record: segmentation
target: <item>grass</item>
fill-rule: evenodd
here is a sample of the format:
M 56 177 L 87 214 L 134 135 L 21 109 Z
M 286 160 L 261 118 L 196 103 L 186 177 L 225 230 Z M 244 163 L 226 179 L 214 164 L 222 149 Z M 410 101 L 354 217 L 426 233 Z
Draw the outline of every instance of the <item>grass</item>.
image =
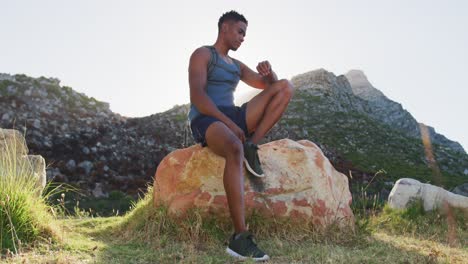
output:
M 12 142 L 7 142 L 6 138 L 1 134 L 0 138 L 4 141 L 0 143 L 2 147 L 0 155 L 0 253 L 11 252 L 15 254 L 21 253 L 23 247 L 28 247 L 29 245 L 42 239 L 48 240 L 55 239 L 56 230 L 53 225 L 54 219 L 52 216 L 50 207 L 46 205 L 44 198 L 40 196 L 40 192 L 36 186 L 36 181 L 33 169 L 29 161 L 22 156 L 21 145 L 14 136 Z M 4 133 L 1 129 L 0 133 Z
M 447 217 L 435 212 L 426 213 L 421 208 L 421 204 L 417 202 L 406 210 L 393 210 L 384 205 L 382 210 L 356 214 L 356 229 L 339 231 L 334 227 L 319 230 L 309 223 L 294 224 L 284 219 L 265 219 L 254 213 L 249 214 L 247 221 L 258 238 L 259 245 L 272 256 L 271 263 L 463 263 L 468 257 L 466 216 L 459 212 L 453 212 L 457 227 L 455 233 L 456 241 L 451 243 L 448 237 L 449 230 Z M 152 207 L 151 187 L 148 194 L 137 203 L 131 211 L 124 216 L 105 217 L 65 218 L 58 221 L 64 228 L 61 244 L 45 242 L 40 244 L 34 249 L 14 257 L 3 259 L 7 263 L 237 263 L 224 253 L 228 237 L 231 233 L 231 226 L 228 218 L 203 215 L 198 210 L 192 210 L 183 216 L 175 217 L 169 215 L 165 207 Z

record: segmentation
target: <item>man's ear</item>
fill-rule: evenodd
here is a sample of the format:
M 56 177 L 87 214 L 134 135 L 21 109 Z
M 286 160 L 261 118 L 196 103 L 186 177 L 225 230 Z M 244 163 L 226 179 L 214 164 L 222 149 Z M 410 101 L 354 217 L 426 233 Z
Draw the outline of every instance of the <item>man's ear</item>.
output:
M 224 22 L 223 24 L 222 22 L 221 31 L 224 33 L 226 33 L 228 29 L 228 23 Z

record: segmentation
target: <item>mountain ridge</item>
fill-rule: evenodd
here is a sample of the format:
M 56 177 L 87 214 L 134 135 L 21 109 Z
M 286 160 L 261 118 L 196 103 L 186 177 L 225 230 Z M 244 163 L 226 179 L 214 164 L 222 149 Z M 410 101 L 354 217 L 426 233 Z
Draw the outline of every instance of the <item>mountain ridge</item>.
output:
M 43 155 L 50 164 L 47 171 L 49 180 L 73 183 L 97 197 L 107 196 L 111 190 L 118 190 L 134 195 L 145 189 L 152 178 L 157 166 L 163 157 L 173 150 L 195 144 L 185 123 L 188 104 L 174 107 L 167 111 L 140 118 L 124 117 L 111 111 L 108 104 L 74 91 L 69 87 L 61 86 L 57 78 L 32 78 L 25 75 L 0 74 L 0 123 L 3 128 L 17 128 L 25 134 L 32 153 Z M 356 96 L 351 83 L 345 75 L 336 76 L 323 68 L 293 77 L 292 81 L 297 89 L 296 94 L 283 118 L 270 132 L 265 141 L 287 138 L 297 140 L 306 138 L 317 143 L 336 167 L 347 175 L 352 174 L 361 181 L 369 181 L 379 169 L 386 169 L 391 179 L 414 173 L 420 179 L 431 177 L 421 140 L 417 135 L 410 139 L 408 131 L 414 131 L 414 122 L 404 119 L 405 115 L 398 103 L 393 102 L 394 118 L 388 118 L 386 110 L 368 98 Z M 449 142 L 436 140 L 434 150 L 446 179 L 440 185 L 452 186 L 463 181 L 468 169 L 468 156 Z M 381 122 L 380 116 L 386 116 L 388 122 Z M 396 129 L 392 121 L 400 125 L 401 131 Z M 412 130 L 405 131 L 409 123 Z M 393 157 L 394 153 L 400 153 L 400 157 Z M 388 142 L 393 140 L 400 141 L 396 143 Z

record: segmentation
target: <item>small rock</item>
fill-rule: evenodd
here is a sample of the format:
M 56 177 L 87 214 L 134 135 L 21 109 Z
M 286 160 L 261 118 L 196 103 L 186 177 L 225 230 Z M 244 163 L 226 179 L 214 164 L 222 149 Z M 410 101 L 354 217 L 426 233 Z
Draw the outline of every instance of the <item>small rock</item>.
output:
M 47 181 L 51 181 L 57 177 L 59 175 L 61 175 L 60 169 L 59 168 L 55 168 L 52 167 L 48 168 L 46 172 L 47 174 Z
M 66 164 L 66 168 L 71 171 L 74 171 L 76 167 L 76 162 L 73 160 L 69 160 Z
M 83 147 L 82 150 L 83 153 L 87 155 L 87 154 L 91 153 L 90 152 L 89 148 L 85 147 Z
M 37 129 L 40 129 L 41 128 L 41 124 L 40 120 L 36 119 L 35 119 L 33 123 L 33 127 Z
M 102 187 L 102 183 L 97 183 L 96 182 L 95 187 L 92 191 L 93 196 L 97 198 L 107 198 L 108 196 L 108 194 L 103 192 Z
M 384 185 L 387 186 L 393 186 L 394 184 L 395 183 L 391 181 L 388 181 L 384 182 Z
M 28 97 L 32 95 L 32 91 L 33 90 L 29 89 L 25 91 L 24 94 L 24 95 Z
M 84 161 L 80 163 L 79 162 L 78 167 L 79 167 L 84 169 L 86 174 L 88 175 L 91 171 L 93 167 L 93 163 L 90 161 Z

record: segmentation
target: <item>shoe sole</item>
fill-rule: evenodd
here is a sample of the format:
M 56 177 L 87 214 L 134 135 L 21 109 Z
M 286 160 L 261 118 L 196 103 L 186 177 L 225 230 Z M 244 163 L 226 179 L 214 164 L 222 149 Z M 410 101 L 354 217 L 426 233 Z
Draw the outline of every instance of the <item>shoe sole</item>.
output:
M 246 257 L 239 254 L 232 250 L 228 247 L 227 246 L 226 251 L 230 256 L 237 258 L 241 260 L 246 260 L 250 258 L 257 262 L 262 261 L 264 261 L 269 260 L 269 256 L 265 254 L 264 256 L 260 258 Z
M 246 167 L 250 173 L 257 177 L 263 177 L 266 175 L 262 174 L 261 175 L 256 173 L 250 166 L 248 162 L 244 156 L 244 159 L 243 159 L 246 166 Z

